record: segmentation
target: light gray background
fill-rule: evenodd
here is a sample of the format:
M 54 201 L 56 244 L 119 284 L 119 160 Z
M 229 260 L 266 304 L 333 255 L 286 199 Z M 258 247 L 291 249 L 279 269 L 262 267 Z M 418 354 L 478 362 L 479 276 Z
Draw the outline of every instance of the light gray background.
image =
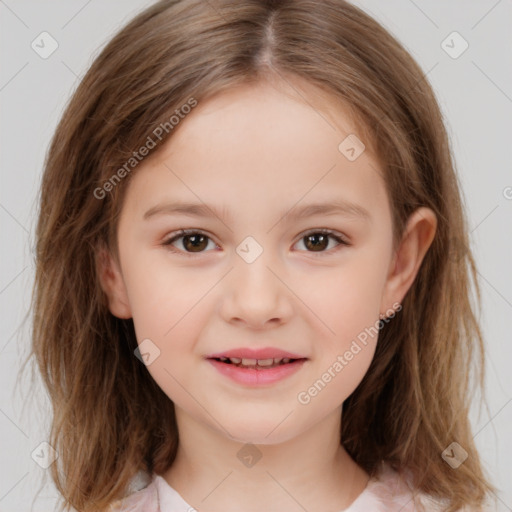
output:
M 399 39 L 419 62 L 435 90 L 445 117 L 462 182 L 470 224 L 472 247 L 476 255 L 483 295 L 482 323 L 488 349 L 487 382 L 489 409 L 475 410 L 472 415 L 476 442 L 485 465 L 500 490 L 497 511 L 512 511 L 512 388 L 510 319 L 512 315 L 512 243 L 512 188 L 511 155 L 512 75 L 510 66 L 512 51 L 512 1 L 495 0 L 428 2 L 424 0 L 360 0 L 355 3 L 377 19 Z M 46 149 L 66 102 L 98 51 L 122 24 L 151 2 L 144 0 L 56 0 L 51 2 L 0 0 L 1 48 L 0 92 L 1 116 L 1 168 L 0 213 L 1 237 L 0 311 L 2 316 L 0 343 L 0 512 L 13 511 L 21 512 L 54 510 L 56 491 L 51 484 L 44 487 L 39 498 L 32 503 L 45 471 L 34 462 L 30 455 L 44 440 L 49 418 L 41 412 L 48 404 L 43 393 L 23 408 L 28 391 L 27 380 L 15 389 L 17 373 L 28 350 L 30 319 L 22 323 L 29 304 L 34 268 L 31 254 L 38 188 Z M 49 32 L 58 42 L 58 48 L 48 59 L 42 59 L 30 46 L 43 30 Z M 450 57 L 440 45 L 453 30 L 459 32 L 470 46 L 457 60 Z M 457 49 L 460 42 L 447 42 Z

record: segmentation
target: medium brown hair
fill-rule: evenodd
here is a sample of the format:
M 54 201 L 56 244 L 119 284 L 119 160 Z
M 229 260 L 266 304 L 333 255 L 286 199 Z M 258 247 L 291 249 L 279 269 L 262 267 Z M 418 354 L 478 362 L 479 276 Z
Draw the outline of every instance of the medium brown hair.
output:
M 479 507 L 494 489 L 484 475 L 468 418 L 474 384 L 484 389 L 484 344 L 475 312 L 480 305 L 480 295 L 459 185 L 443 120 L 434 93 L 420 67 L 398 41 L 366 13 L 343 0 L 303 0 L 266 2 L 258 0 L 167 0 L 156 3 L 139 14 L 113 38 L 99 54 L 74 93 L 55 132 L 45 163 L 36 233 L 36 272 L 33 299 L 32 349 L 51 401 L 53 413 L 49 442 L 60 454 L 49 470 L 67 510 L 72 506 L 81 511 L 101 510 L 124 495 L 132 478 L 140 470 L 163 474 L 175 459 L 178 437 L 173 404 L 134 355 L 137 344 L 132 320 L 118 319 L 111 314 L 97 274 L 99 249 L 106 246 L 117 256 L 116 229 L 125 188 L 136 169 L 113 186 L 102 200 L 93 193 L 114 175 L 147 140 L 150 133 L 193 97 L 199 102 L 242 83 L 255 83 L 272 77 L 306 80 L 350 108 L 358 122 L 358 137 L 379 156 L 392 209 L 395 246 L 411 213 L 420 206 L 430 207 L 438 217 L 437 232 L 412 285 L 402 303 L 402 311 L 381 329 L 373 362 L 359 386 L 343 404 L 342 443 L 353 459 L 373 477 L 382 460 L 398 471 L 411 470 L 417 489 L 445 501 L 447 511 L 454 511 L 465 505 Z M 448 465 L 440 454 L 454 441 L 470 454 L 456 470 Z M 471 303 L 472 285 L 477 303 Z

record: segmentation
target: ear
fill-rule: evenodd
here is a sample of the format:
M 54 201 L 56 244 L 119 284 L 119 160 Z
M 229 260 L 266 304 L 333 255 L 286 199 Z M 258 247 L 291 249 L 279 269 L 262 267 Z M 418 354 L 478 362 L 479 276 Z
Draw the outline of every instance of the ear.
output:
M 109 310 L 115 316 L 122 319 L 128 319 L 132 317 L 131 310 L 129 305 L 128 296 L 122 274 L 119 265 L 108 249 L 102 245 L 97 251 L 96 256 L 96 264 L 97 272 L 101 286 L 107 297 Z
M 437 226 L 437 217 L 430 208 L 422 207 L 413 212 L 408 221 L 398 248 L 395 253 L 391 263 L 382 298 L 381 308 L 382 312 L 393 309 L 392 305 L 401 302 L 414 281 L 424 257 L 434 238 Z

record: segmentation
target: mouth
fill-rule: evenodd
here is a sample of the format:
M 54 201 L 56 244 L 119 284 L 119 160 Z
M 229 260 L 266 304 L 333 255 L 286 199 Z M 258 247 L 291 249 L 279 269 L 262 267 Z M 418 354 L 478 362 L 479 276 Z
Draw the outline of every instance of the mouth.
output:
M 308 359 L 304 358 L 278 357 L 271 358 L 267 357 L 259 359 L 253 358 L 243 358 L 232 356 L 219 356 L 217 357 L 209 357 L 206 359 L 220 374 L 245 387 L 257 387 L 273 385 L 299 372 Z
M 206 359 L 217 361 L 224 364 L 240 368 L 260 370 L 263 371 L 282 366 L 293 364 L 299 361 L 304 361 L 308 358 L 291 358 L 287 357 L 281 358 L 267 358 L 263 359 L 228 357 L 211 357 Z

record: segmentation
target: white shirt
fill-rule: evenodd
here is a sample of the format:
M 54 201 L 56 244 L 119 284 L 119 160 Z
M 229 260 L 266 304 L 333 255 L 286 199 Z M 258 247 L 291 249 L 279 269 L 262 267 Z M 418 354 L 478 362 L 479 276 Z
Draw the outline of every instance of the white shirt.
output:
M 401 477 L 386 464 L 382 464 L 380 471 L 376 477 L 369 480 L 366 488 L 352 503 L 349 507 L 339 512 L 416 512 L 420 510 L 415 505 L 415 501 L 424 505 L 427 512 L 443 510 L 440 503 L 425 495 L 414 491 L 406 479 Z M 145 487 L 132 493 L 112 505 L 108 512 L 196 512 L 196 509 L 186 502 L 182 496 L 160 475 L 153 474 Z

